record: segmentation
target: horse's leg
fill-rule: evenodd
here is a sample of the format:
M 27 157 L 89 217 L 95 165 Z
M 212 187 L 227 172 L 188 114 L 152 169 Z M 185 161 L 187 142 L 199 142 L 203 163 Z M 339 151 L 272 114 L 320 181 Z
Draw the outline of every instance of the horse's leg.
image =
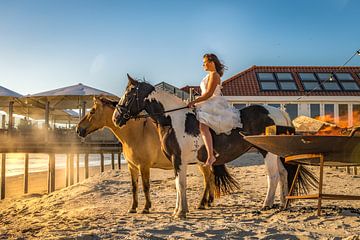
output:
M 205 209 L 205 206 L 209 206 L 210 207 L 214 199 L 214 192 L 213 175 L 211 171 L 209 166 L 199 165 L 198 164 L 199 169 L 201 172 L 203 176 L 204 180 L 204 189 L 202 198 L 198 206 L 198 209 Z
M 143 187 L 143 189 L 145 196 L 146 202 L 143 210 L 142 211 L 143 214 L 149 213 L 149 209 L 151 208 L 150 191 L 150 170 L 148 167 L 144 167 L 140 169 L 141 174 Z
M 271 153 L 267 153 L 267 154 L 264 160 L 268 176 L 268 185 L 267 194 L 263 204 L 263 209 L 267 209 L 272 207 L 274 202 L 275 195 L 276 189 L 279 179 L 279 171 L 277 161 L 277 156 Z
M 178 207 L 177 211 L 175 215 L 176 218 L 186 218 L 186 213 L 188 212 L 188 208 L 186 194 L 186 175 L 187 167 L 184 163 L 179 166 L 179 170 L 177 173 L 175 181 L 176 181 L 176 186 L 178 193 Z
M 288 181 L 287 179 L 288 175 L 287 171 L 282 163 L 280 159 L 280 157 L 279 156 L 277 160 L 280 177 L 280 195 L 281 207 L 285 207 L 286 197 L 288 194 Z
M 139 171 L 137 167 L 129 163 L 128 166 L 131 176 L 132 192 L 133 196 L 131 208 L 127 211 L 130 213 L 136 213 L 136 210 L 138 206 L 138 181 Z
M 204 189 L 203 193 L 202 198 L 198 206 L 198 209 L 205 209 L 205 207 L 208 201 L 209 188 L 210 186 L 209 182 L 209 178 L 207 170 L 207 167 L 202 165 L 198 165 L 199 169 L 201 172 L 203 176 L 204 182 Z

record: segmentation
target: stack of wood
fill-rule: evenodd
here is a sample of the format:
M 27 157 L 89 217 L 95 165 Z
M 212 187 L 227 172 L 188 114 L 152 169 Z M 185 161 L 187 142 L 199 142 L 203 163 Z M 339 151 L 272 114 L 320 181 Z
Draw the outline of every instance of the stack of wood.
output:
M 336 136 L 349 135 L 351 131 L 351 129 L 346 128 L 342 128 L 338 126 L 335 124 L 315 119 L 305 116 L 300 116 L 298 117 L 292 121 L 297 133 L 304 135 L 334 135 Z

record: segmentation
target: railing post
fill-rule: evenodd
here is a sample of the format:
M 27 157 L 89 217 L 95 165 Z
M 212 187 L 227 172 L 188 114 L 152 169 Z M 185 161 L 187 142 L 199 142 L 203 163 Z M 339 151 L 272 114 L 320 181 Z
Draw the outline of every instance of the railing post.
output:
M 85 153 L 84 165 L 85 173 L 85 178 L 86 180 L 89 176 L 89 154 L 87 153 Z
M 6 155 L 7 154 L 3 153 L 1 155 L 1 176 L 0 193 L 0 198 L 1 200 L 5 198 L 5 179 L 6 175 L 5 177 L 6 167 Z
M 101 166 L 100 171 L 103 172 L 104 172 L 104 154 L 102 153 L 100 154 L 101 158 L 101 161 L 100 166 L 101 164 L 100 168 Z
M 114 157 L 114 153 L 111 153 L 111 166 L 113 171 L 115 168 L 115 162 Z
M 69 173 L 70 177 L 70 185 L 73 185 L 74 183 L 74 155 L 72 152 L 70 155 L 70 162 L 69 160 L 70 166 L 70 175 Z
M 28 186 L 29 170 L 29 154 L 27 153 L 25 153 L 24 170 L 24 194 L 28 193 Z
M 354 175 L 355 175 L 359 174 L 357 172 L 357 166 L 354 166 Z

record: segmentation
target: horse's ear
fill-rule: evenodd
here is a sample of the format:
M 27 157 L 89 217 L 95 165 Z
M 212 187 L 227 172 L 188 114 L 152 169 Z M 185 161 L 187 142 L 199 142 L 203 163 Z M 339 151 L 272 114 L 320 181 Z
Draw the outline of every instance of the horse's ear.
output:
M 132 78 L 128 73 L 127 75 L 129 83 L 130 84 L 135 86 L 135 84 L 136 86 L 138 82 Z

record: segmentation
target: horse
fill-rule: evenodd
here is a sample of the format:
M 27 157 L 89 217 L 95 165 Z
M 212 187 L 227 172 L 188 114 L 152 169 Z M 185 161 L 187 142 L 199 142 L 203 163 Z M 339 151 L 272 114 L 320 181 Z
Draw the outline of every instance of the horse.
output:
M 161 147 L 173 165 L 175 170 L 175 180 L 177 192 L 176 206 L 174 212 L 174 216 L 178 218 L 185 218 L 188 209 L 186 195 L 186 168 L 188 164 L 203 162 L 207 159 L 207 153 L 199 131 L 199 123 L 196 117 L 194 110 L 187 108 L 185 102 L 171 94 L 161 90 L 157 90 L 149 83 L 136 81 L 128 75 L 128 84 L 124 94 L 119 101 L 113 115 L 114 124 L 120 127 L 126 126 L 131 118 L 149 117 L 156 122 L 161 142 Z M 248 151 L 253 146 L 243 138 L 244 134 L 249 135 L 253 135 L 264 134 L 266 126 L 276 125 L 287 126 L 291 128 L 291 122 L 286 112 L 270 106 L 253 105 L 240 110 L 240 116 L 242 124 L 242 128 L 236 128 L 232 130 L 230 134 L 216 134 L 211 130 L 213 141 L 214 154 L 217 160 L 213 165 L 213 169 L 233 160 Z M 285 206 L 285 197 L 295 175 L 297 167 L 296 165 L 285 164 L 279 157 L 269 152 L 259 149 L 260 153 L 264 156 L 264 160 L 268 175 L 268 190 L 263 205 L 263 209 L 272 208 L 276 189 L 280 180 L 280 195 L 281 205 Z M 304 167 L 300 166 L 299 170 L 300 174 L 296 186 L 296 191 L 306 191 L 311 187 L 316 185 L 316 177 Z M 140 114 L 144 109 L 148 113 L 144 115 Z
M 150 194 L 150 168 L 156 168 L 168 170 L 173 169 L 171 162 L 166 157 L 163 153 L 160 147 L 160 140 L 158 136 L 157 130 L 153 123 L 150 119 L 141 119 L 129 121 L 126 127 L 120 128 L 116 127 L 112 121 L 112 116 L 118 101 L 114 101 L 101 96 L 93 98 L 93 105 L 91 109 L 80 121 L 77 125 L 76 131 L 80 137 L 85 137 L 89 134 L 105 127 L 111 130 L 117 138 L 122 144 L 125 157 L 128 163 L 128 168 L 131 175 L 132 193 L 133 195 L 131 207 L 128 211 L 130 213 L 136 213 L 138 205 L 138 176 L 140 171 L 142 177 L 142 181 L 146 202 L 142 213 L 149 213 L 151 207 Z M 204 191 L 197 209 L 204 209 L 211 206 L 214 200 L 214 177 L 209 167 L 201 165 L 198 166 L 204 178 Z

